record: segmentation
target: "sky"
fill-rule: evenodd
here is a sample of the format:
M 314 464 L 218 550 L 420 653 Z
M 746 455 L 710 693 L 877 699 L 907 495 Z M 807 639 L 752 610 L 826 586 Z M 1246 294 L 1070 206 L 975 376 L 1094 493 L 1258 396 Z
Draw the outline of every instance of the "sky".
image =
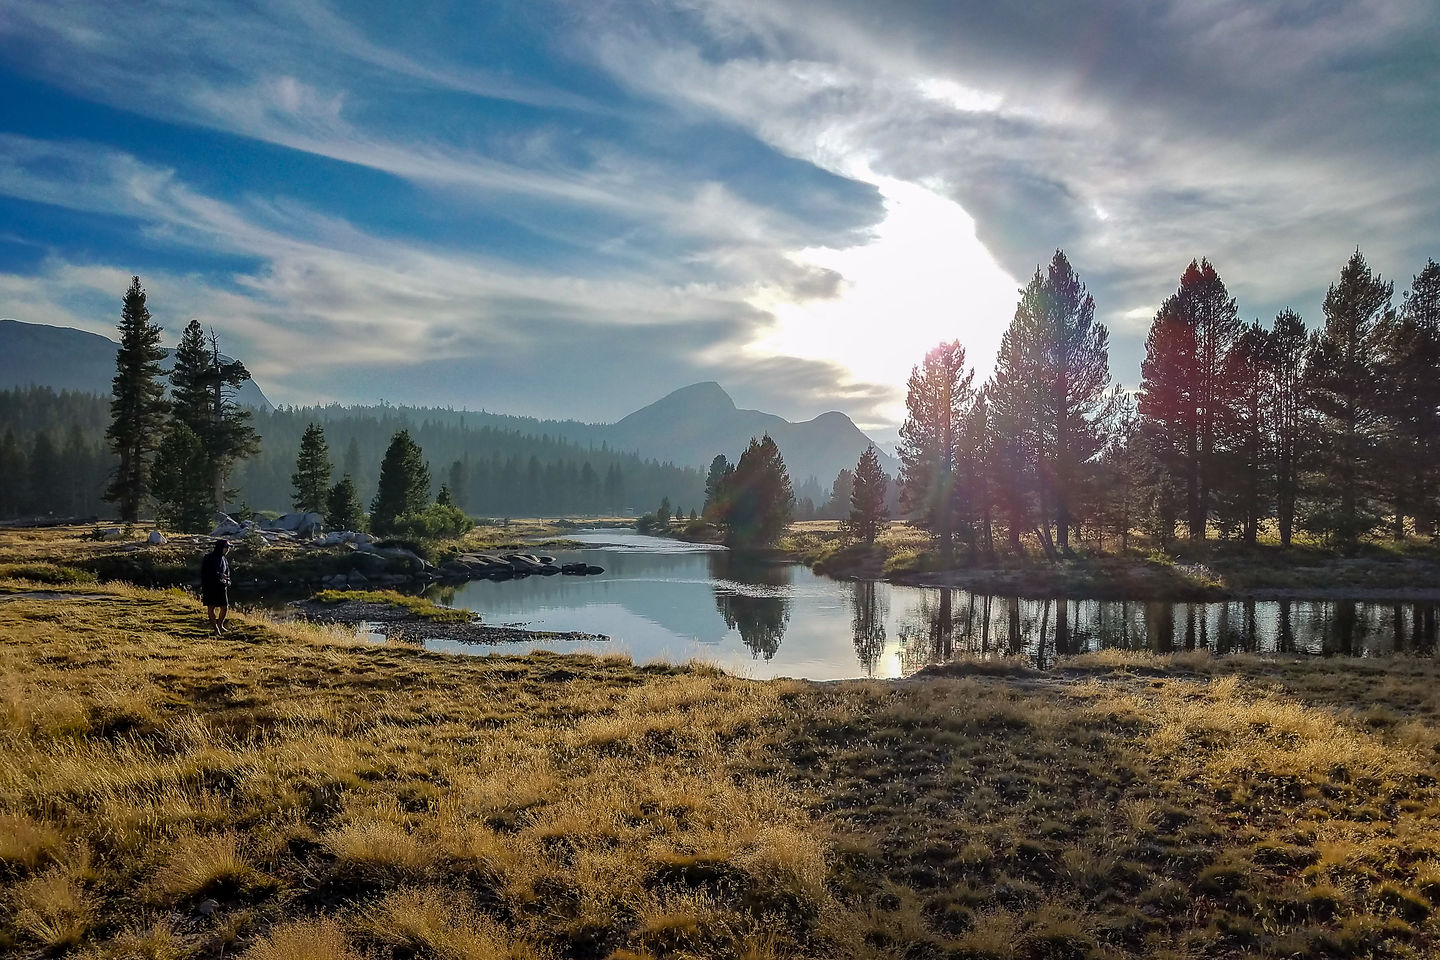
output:
M 389 401 L 607 422 L 693 381 L 718 380 L 739 403 L 800 421 L 837 408 L 882 440 L 896 434 L 908 372 L 935 343 L 959 338 L 983 381 L 1023 283 L 1061 247 L 1095 296 L 1117 381 L 1136 384 L 1148 322 L 1192 258 L 1209 257 L 1249 320 L 1292 306 L 1314 327 L 1327 286 L 1356 247 L 1400 292 L 1440 248 L 1440 20 L 1435 0 L 1046 0 L 1006 3 L 959 0 L 626 0 L 467 2 L 0 0 L 0 316 L 112 334 L 129 276 L 139 274 L 169 341 L 199 317 L 277 403 Z

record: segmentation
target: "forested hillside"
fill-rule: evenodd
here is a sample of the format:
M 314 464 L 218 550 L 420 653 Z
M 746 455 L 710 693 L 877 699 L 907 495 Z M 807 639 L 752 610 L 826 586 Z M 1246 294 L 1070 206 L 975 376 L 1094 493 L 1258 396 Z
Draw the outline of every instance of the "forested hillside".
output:
M 286 408 L 255 412 L 254 425 L 261 437 L 260 453 L 238 465 L 232 482 L 238 491 L 231 504 L 285 511 L 291 503 L 291 476 L 303 431 L 311 421 L 323 425 L 337 476 L 351 474 L 366 505 L 374 494 L 384 449 L 396 430 L 408 429 L 428 460 L 434 486 L 449 485 L 458 505 L 473 515 L 560 515 L 650 510 L 664 496 L 687 511 L 703 502 L 703 477 L 695 470 L 643 459 L 638 456 L 563 438 L 558 428 L 584 429 L 582 424 L 556 424 L 491 414 L 385 406 Z M 114 461 L 103 440 L 110 413 L 107 397 L 42 388 L 0 390 L 0 517 L 111 515 L 99 494 Z

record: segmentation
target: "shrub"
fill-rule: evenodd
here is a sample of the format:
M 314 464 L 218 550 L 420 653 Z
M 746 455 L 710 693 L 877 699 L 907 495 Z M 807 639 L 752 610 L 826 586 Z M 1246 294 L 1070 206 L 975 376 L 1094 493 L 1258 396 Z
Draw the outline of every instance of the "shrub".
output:
M 431 540 L 463 536 L 473 527 L 473 522 L 463 511 L 453 506 L 437 504 L 432 504 L 421 511 L 411 512 L 400 515 L 390 524 L 389 531 L 396 539 L 421 540 Z

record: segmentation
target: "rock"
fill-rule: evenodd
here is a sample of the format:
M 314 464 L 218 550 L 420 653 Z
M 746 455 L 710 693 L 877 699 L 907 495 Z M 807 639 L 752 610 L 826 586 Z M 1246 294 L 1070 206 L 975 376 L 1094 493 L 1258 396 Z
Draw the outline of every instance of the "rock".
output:
M 221 512 L 215 515 L 216 526 L 210 534 L 210 538 L 224 538 L 241 536 L 248 531 L 249 524 L 241 524 L 225 513 Z
M 370 581 L 364 574 L 358 571 L 353 571 L 348 578 L 348 584 L 351 588 L 368 586 Z
M 438 569 L 441 574 L 451 578 L 468 578 L 471 574 L 471 567 L 464 563 L 456 561 L 450 561 L 441 565 Z
M 273 520 L 265 521 L 260 525 L 263 530 L 287 532 L 291 535 L 303 538 L 314 537 L 320 533 L 323 525 L 323 518 L 321 514 L 312 512 L 286 514 Z
M 589 575 L 596 575 L 605 573 L 604 568 L 594 565 L 587 565 L 585 573 Z
M 100 531 L 98 536 L 101 541 L 118 541 L 123 539 L 123 531 L 119 528 L 109 528 Z
M 214 899 L 205 899 L 196 906 L 196 912 L 205 917 L 211 917 L 219 908 L 219 903 Z
M 141 545 L 137 543 L 132 543 L 128 544 L 125 544 L 122 549 L 125 551 L 136 551 L 140 549 Z
M 166 537 L 159 530 L 152 530 L 147 537 L 147 542 L 151 545 L 164 545 L 167 541 Z

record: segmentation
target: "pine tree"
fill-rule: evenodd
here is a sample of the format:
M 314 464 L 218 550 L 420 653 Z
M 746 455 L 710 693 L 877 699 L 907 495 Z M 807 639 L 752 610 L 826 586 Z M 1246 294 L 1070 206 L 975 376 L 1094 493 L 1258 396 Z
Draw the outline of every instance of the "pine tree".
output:
M 325 512 L 333 467 L 329 457 L 328 448 L 322 426 L 311 421 L 304 432 L 296 462 L 296 472 L 290 476 L 294 492 L 291 502 L 293 507 L 299 511 L 321 513 Z
M 1217 431 L 1223 450 L 1217 461 L 1223 469 L 1216 469 L 1215 486 L 1216 515 L 1224 530 L 1237 526 L 1245 543 L 1256 544 L 1260 521 L 1268 515 L 1272 455 L 1269 399 L 1273 394 L 1274 347 L 1270 333 L 1257 322 L 1246 325 L 1227 353 L 1223 373 L 1227 401 L 1223 423 Z
M 1203 540 L 1224 455 L 1222 438 L 1229 407 L 1225 373 L 1226 356 L 1241 331 L 1235 302 L 1209 260 L 1192 261 L 1182 276 L 1178 290 L 1159 309 L 1147 338 L 1139 407 L 1147 439 L 1160 464 L 1185 491 L 1187 523 L 1191 540 Z
M 1329 288 L 1324 303 L 1325 325 L 1313 339 L 1307 356 L 1306 377 L 1307 395 L 1316 414 L 1313 437 L 1317 468 L 1311 510 L 1305 524 L 1343 548 L 1351 548 L 1380 518 L 1376 497 L 1377 439 L 1383 420 L 1378 384 L 1377 355 L 1377 331 L 1390 321 L 1392 286 L 1373 274 L 1358 249 L 1342 270 L 1338 281 Z
M 795 503 L 789 476 L 779 449 L 768 434 L 759 440 L 752 439 L 733 471 L 725 480 L 720 498 L 724 509 L 717 522 L 725 530 L 726 542 L 734 547 L 749 548 L 768 546 L 778 540 L 791 520 Z
M 11 427 L 7 427 L 4 437 L 0 442 L 0 517 L 21 517 L 28 500 L 29 476 L 27 453 Z
M 177 419 L 170 424 L 155 459 L 153 473 L 153 496 L 157 505 L 157 521 L 173 529 L 182 532 L 202 532 L 208 529 L 216 508 L 208 468 L 209 461 L 201 439 L 186 423 Z
M 1286 309 L 1276 316 L 1271 332 L 1270 408 L 1271 442 L 1274 461 L 1275 506 L 1277 526 L 1281 543 L 1287 546 L 1291 543 L 1299 493 L 1300 462 L 1307 408 L 1305 397 L 1304 373 L 1307 348 L 1307 334 L 1303 319 L 1292 310 Z
M 125 296 L 119 325 L 120 343 L 116 359 L 117 372 L 113 382 L 110 425 L 105 437 L 120 460 L 105 493 L 105 499 L 116 504 L 122 520 L 129 523 L 138 522 L 140 510 L 150 493 L 151 460 L 161 441 L 167 407 L 159 378 L 164 351 L 160 346 L 161 329 L 152 319 L 146 305 L 146 296 L 137 275 Z
M 220 507 L 234 494 L 227 489 L 228 478 L 236 462 L 259 452 L 259 437 L 251 425 L 252 413 L 234 403 L 234 393 L 250 376 L 243 363 L 221 356 L 214 332 L 207 335 L 196 318 L 186 325 L 174 355 L 174 365 L 170 374 L 172 419 L 187 425 L 199 438 L 206 452 L 205 474 L 212 488 L 212 500 Z
M 1104 447 L 1109 422 L 1119 403 L 1119 393 L 1112 389 L 1108 361 L 1108 330 L 1094 319 L 1095 303 L 1062 251 L 1057 250 L 1045 272 L 1038 269 L 1023 291 L 1011 324 L 1003 337 L 994 378 L 997 422 L 1003 418 L 1025 452 L 1034 457 L 1033 474 L 1042 538 L 1050 550 L 1049 525 L 1053 518 L 1059 550 L 1066 551 L 1085 470 Z
M 1378 373 L 1385 386 L 1379 400 L 1384 421 L 1381 446 L 1388 469 L 1384 472 L 1392 513 L 1392 536 L 1398 540 L 1404 537 L 1406 516 L 1415 518 L 1417 531 L 1434 537 L 1440 508 L 1436 495 L 1440 485 L 1440 265 L 1430 259 L 1407 293 L 1401 310 L 1383 317 L 1377 327 Z
M 898 452 L 902 463 L 901 477 L 905 507 L 921 525 L 938 538 L 941 557 L 948 562 L 953 552 L 953 503 L 956 453 L 974 392 L 972 388 L 973 372 L 967 368 L 965 350 L 958 340 L 939 345 L 928 352 L 920 365 L 912 369 L 907 388 L 907 416 L 900 429 L 901 444 Z
M 243 363 L 223 357 L 219 351 L 217 338 L 212 330 L 210 337 L 213 376 L 210 386 L 211 434 L 201 438 L 205 440 L 210 464 L 214 494 L 217 504 L 222 504 L 232 496 L 232 491 L 227 490 L 228 479 L 236 463 L 254 455 L 259 449 L 260 438 L 252 425 L 253 413 L 235 403 L 235 391 L 252 377 Z
M 719 508 L 719 496 L 727 475 L 731 472 L 732 468 L 724 455 L 720 454 L 714 457 L 707 472 L 704 491 L 705 498 L 702 512 L 707 518 L 712 517 Z
M 29 503 L 26 512 L 37 516 L 52 514 L 57 510 L 57 491 L 63 490 L 64 479 L 61 475 L 61 460 L 59 450 L 48 432 L 38 432 L 35 437 L 28 459 L 29 481 L 28 485 Z
M 448 485 L 443 483 L 437 493 L 435 503 L 440 506 L 454 508 L 456 507 L 453 496 Z
M 358 492 L 351 476 L 347 473 L 330 489 L 327 497 L 325 513 L 328 525 L 331 529 L 345 531 L 363 531 L 367 525 L 366 519 Z
M 838 519 L 842 519 L 848 516 L 852 505 L 852 497 L 855 478 L 853 471 L 847 468 L 841 468 L 832 484 L 830 496 L 824 508 L 827 517 Z
M 191 319 L 182 334 L 172 358 L 173 364 L 169 377 L 171 385 L 170 393 L 172 418 L 187 425 L 203 441 L 211 431 L 211 384 L 214 378 L 212 354 L 204 332 L 198 319 Z M 210 476 L 208 466 L 205 475 Z
M 881 468 L 875 448 L 871 446 L 862 453 L 853 475 L 848 526 L 853 535 L 872 545 L 878 533 L 883 529 L 888 518 L 885 508 L 885 498 L 888 479 Z
M 408 513 L 418 513 L 428 505 L 430 479 L 428 467 L 419 448 L 411 438 L 407 430 L 401 430 L 394 434 L 381 463 L 378 489 L 371 508 L 370 526 L 376 533 L 387 534 L 393 529 L 396 519 Z
M 467 508 L 469 503 L 469 478 L 468 459 L 455 459 L 451 464 L 448 471 L 447 480 L 448 491 L 452 501 L 452 505 L 463 510 Z

